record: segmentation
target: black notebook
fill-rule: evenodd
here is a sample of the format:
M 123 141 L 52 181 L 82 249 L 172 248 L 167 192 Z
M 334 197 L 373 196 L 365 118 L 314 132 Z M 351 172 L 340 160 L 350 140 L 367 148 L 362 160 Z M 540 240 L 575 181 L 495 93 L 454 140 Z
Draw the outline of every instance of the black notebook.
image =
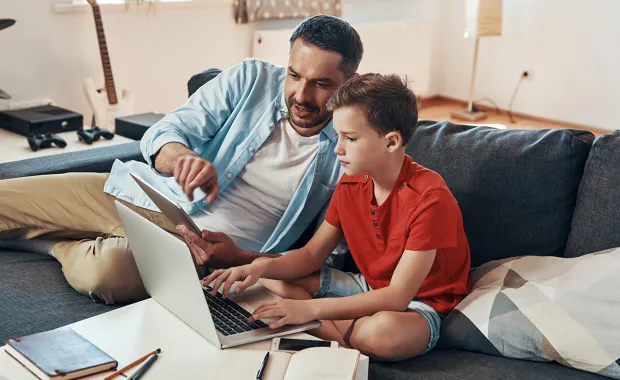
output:
M 63 327 L 58 329 L 7 340 L 5 349 L 7 353 L 18 361 L 40 379 L 73 379 L 117 368 L 118 362 L 89 341 L 68 327 Z

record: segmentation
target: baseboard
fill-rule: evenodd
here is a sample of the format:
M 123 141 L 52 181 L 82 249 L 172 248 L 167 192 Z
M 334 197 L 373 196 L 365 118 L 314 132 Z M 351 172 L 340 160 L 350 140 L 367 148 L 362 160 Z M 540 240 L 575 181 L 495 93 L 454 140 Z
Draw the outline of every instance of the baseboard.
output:
M 609 130 L 594 126 L 582 124 L 567 122 L 555 119 L 540 117 L 518 112 L 512 112 L 512 116 L 525 120 L 537 121 L 555 125 L 563 128 L 572 129 L 586 129 L 601 134 L 605 134 L 611 132 Z M 468 106 L 468 101 L 443 95 L 435 95 L 423 99 L 422 108 L 432 107 L 438 103 L 444 103 L 458 104 L 464 108 Z M 487 112 L 498 112 L 496 108 L 486 104 L 476 103 L 475 105 L 477 109 Z M 500 108 L 498 114 L 506 116 L 508 115 L 508 111 Z

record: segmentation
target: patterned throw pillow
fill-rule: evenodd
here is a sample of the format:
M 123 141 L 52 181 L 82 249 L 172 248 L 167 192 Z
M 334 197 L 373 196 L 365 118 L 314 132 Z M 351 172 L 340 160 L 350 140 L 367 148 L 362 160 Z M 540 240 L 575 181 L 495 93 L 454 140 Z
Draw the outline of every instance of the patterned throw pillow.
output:
M 563 365 L 613 378 L 620 379 L 620 247 L 574 258 L 526 256 L 490 262 L 471 271 L 472 291 L 443 322 L 440 346 L 444 348 L 452 348 L 476 351 L 513 358 L 540 361 L 556 361 Z

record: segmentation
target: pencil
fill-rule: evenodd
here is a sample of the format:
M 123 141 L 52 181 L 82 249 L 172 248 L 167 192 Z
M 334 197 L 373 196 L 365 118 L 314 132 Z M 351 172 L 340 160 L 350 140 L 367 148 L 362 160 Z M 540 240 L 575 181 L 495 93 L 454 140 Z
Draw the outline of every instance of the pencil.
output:
M 139 380 L 150 367 L 154 362 L 154 361 L 158 359 L 158 355 L 156 354 L 152 356 L 143 364 L 143 365 L 140 369 L 129 378 L 126 380 Z
M 152 355 L 157 354 L 161 352 L 160 348 L 157 349 L 147 354 L 133 362 L 124 367 L 110 375 L 104 378 L 104 380 L 108 380 L 112 379 L 125 371 L 130 369 L 146 360 L 147 359 Z

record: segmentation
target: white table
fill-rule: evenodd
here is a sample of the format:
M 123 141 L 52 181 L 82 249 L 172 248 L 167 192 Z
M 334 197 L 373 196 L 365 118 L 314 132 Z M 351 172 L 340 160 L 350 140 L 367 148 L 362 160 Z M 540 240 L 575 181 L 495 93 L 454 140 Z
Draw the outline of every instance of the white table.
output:
M 217 348 L 182 322 L 151 298 L 140 302 L 69 325 L 73 329 L 118 361 L 119 369 L 157 348 L 162 350 L 159 358 L 145 376 L 145 379 L 215 379 L 212 372 L 219 368 L 218 359 L 223 351 Z M 30 373 L 15 360 L 4 352 L 4 347 L 0 347 L 0 380 L 3 376 L 11 380 L 37 380 L 37 377 Z M 253 350 L 270 351 L 271 339 L 235 348 L 228 350 Z M 355 380 L 367 380 L 369 360 L 367 356 L 361 356 Z M 86 379 L 102 379 L 114 371 L 110 371 L 91 376 Z M 306 339 L 318 339 L 307 334 L 302 333 L 291 336 Z M 141 366 L 137 366 L 124 374 L 129 376 Z M 252 368 L 248 371 L 255 373 L 256 369 Z M 233 376 L 226 379 L 235 380 Z M 118 380 L 124 379 L 121 375 Z
M 107 140 L 102 137 L 97 141 L 90 145 L 78 140 L 77 132 L 73 131 L 60 133 L 56 134 L 63 138 L 67 143 L 66 148 L 59 148 L 54 145 L 49 148 L 32 151 L 27 141 L 27 137 L 4 129 L 0 128 L 0 163 L 10 162 L 15 161 L 32 158 L 96 148 L 110 146 L 135 141 L 120 135 L 115 135 L 113 139 Z M 90 129 L 90 126 L 85 126 L 84 129 Z

